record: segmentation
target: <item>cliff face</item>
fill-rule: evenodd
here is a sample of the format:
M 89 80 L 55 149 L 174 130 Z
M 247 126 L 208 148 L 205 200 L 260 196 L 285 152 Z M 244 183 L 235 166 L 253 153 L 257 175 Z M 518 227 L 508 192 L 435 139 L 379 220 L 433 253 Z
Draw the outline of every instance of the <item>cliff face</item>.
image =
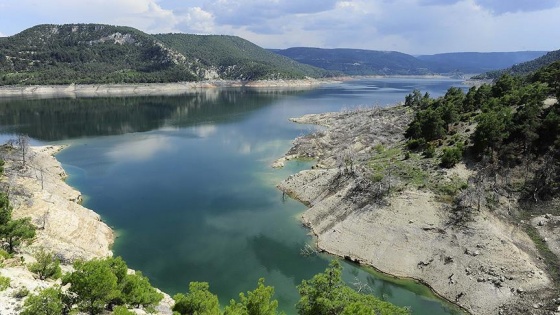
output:
M 395 175 L 407 172 L 406 176 L 425 171 L 413 165 L 414 157 L 405 158 L 397 154 L 388 158 L 390 165 L 381 157 L 388 152 L 399 152 L 398 144 L 402 139 L 402 129 L 408 121 L 407 112 L 397 107 L 389 110 L 369 109 L 346 113 L 336 113 L 308 116 L 295 120 L 304 123 L 314 123 L 326 126 L 327 130 L 297 139 L 289 155 L 318 158 L 316 167 L 291 176 L 277 187 L 310 207 L 302 216 L 302 221 L 316 234 L 318 247 L 330 253 L 369 265 L 389 274 L 418 279 L 427 284 L 443 297 L 463 307 L 473 314 L 546 314 L 540 309 L 544 292 L 553 292 L 551 280 L 544 270 L 544 266 L 532 241 L 519 226 L 509 223 L 494 212 L 484 208 L 466 227 L 457 227 L 450 223 L 450 213 L 446 201 L 429 189 L 419 189 Z M 436 170 L 420 158 L 419 165 L 430 172 L 430 177 L 437 176 L 438 181 L 466 180 L 472 172 L 461 165 L 447 171 Z M 378 166 L 384 168 L 385 178 L 376 182 L 372 173 Z M 507 200 L 500 200 L 500 205 L 506 208 L 512 206 Z M 430 186 L 426 176 L 420 186 Z M 513 306 L 521 311 L 509 313 Z

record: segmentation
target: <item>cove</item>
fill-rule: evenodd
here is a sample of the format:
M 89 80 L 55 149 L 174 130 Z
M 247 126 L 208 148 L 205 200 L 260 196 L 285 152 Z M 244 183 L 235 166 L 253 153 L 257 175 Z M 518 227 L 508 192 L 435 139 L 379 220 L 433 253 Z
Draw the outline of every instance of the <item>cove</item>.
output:
M 302 256 L 300 250 L 313 241 L 297 219 L 306 207 L 292 199 L 285 199 L 274 185 L 297 171 L 311 167 L 312 162 L 292 161 L 282 169 L 271 169 L 270 164 L 288 150 L 293 139 L 312 131 L 315 127 L 291 123 L 287 119 L 301 115 L 376 105 L 383 106 L 403 101 L 406 94 L 417 88 L 434 96 L 442 95 L 451 86 L 460 86 L 460 81 L 445 79 L 410 79 L 389 78 L 358 80 L 303 90 L 223 88 L 206 90 L 177 96 L 26 100 L 4 100 L 0 102 L 0 132 L 4 138 L 16 133 L 26 133 L 38 143 L 72 144 L 57 156 L 70 176 L 68 182 L 84 194 L 84 205 L 100 214 L 118 234 L 113 250 L 115 254 L 124 258 L 130 267 L 142 271 L 153 284 L 171 295 L 187 291 L 189 281 L 209 281 L 211 291 L 219 295 L 222 306 L 242 292 L 254 289 L 259 278 L 264 277 L 268 285 L 274 286 L 281 310 L 294 315 L 298 297 L 296 285 L 324 270 L 333 257 L 326 255 Z M 458 310 L 437 298 L 425 287 L 408 280 L 398 280 L 349 264 L 344 264 L 344 275 L 346 282 L 367 284 L 375 295 L 401 306 L 410 306 L 413 314 L 459 314 Z

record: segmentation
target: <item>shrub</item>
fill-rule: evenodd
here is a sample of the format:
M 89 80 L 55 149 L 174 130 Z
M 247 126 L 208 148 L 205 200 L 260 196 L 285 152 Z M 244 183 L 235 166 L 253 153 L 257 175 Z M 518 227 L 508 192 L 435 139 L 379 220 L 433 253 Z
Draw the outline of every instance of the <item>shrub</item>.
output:
M 8 277 L 0 276 L 0 291 L 6 290 L 10 285 L 11 279 Z
M 37 262 L 33 263 L 28 266 L 28 269 L 32 272 L 38 275 L 41 280 L 44 280 L 48 278 L 56 279 L 61 277 L 61 272 L 60 263 L 58 259 L 54 257 L 52 253 L 47 253 L 44 249 L 40 249 L 35 255 Z
M 113 315 L 134 315 L 137 314 L 129 310 L 124 306 L 116 306 L 113 310 Z
M 24 287 L 14 292 L 12 296 L 15 298 L 20 299 L 25 297 L 29 295 L 29 290 L 25 287 Z
M 431 143 L 429 143 L 424 150 L 423 155 L 427 158 L 431 158 L 435 156 L 435 145 Z
M 426 145 L 426 141 L 422 138 L 418 139 L 412 139 L 408 141 L 406 145 L 409 150 L 421 150 Z
M 47 288 L 41 291 L 37 295 L 33 294 L 28 297 L 24 304 L 24 309 L 21 314 L 24 315 L 36 315 L 59 314 L 63 314 L 63 310 L 66 309 L 62 300 L 63 295 L 59 287 L 55 287 L 53 288 Z
M 446 168 L 450 168 L 454 166 L 459 162 L 461 161 L 462 155 L 462 150 L 459 148 L 455 146 L 451 147 L 443 148 L 443 152 L 441 156 L 441 161 L 440 165 Z

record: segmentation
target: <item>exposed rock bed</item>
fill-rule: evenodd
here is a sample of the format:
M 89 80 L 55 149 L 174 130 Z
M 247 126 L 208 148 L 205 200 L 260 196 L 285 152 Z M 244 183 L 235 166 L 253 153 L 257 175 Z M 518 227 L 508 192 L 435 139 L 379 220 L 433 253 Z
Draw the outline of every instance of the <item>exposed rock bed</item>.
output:
M 378 143 L 390 147 L 403 139 L 403 131 L 412 116 L 402 105 L 382 110 L 374 108 L 350 112 L 309 115 L 293 120 L 300 123 L 312 123 L 327 127 L 326 129 L 297 139 L 287 156 L 313 157 L 317 159 L 316 167 L 291 176 L 279 184 L 278 188 L 311 207 L 301 216 L 304 224 L 310 228 L 317 238 L 317 245 L 320 249 L 360 263 L 370 265 L 383 272 L 402 277 L 415 278 L 429 285 L 436 293 L 462 307 L 473 314 L 550 314 L 540 306 L 547 304 L 539 300 L 540 292 L 550 290 L 552 285 L 532 241 L 520 227 L 508 223 L 484 208 L 466 228 L 451 227 L 447 205 L 437 199 L 433 192 L 407 187 L 382 200 L 375 196 L 375 183 L 368 180 L 368 163 Z M 467 176 L 470 172 L 462 164 L 448 172 L 446 176 Z M 349 165 L 349 157 L 354 161 Z
M 120 96 L 161 95 L 177 95 L 191 92 L 200 89 L 224 87 L 282 88 L 299 88 L 314 87 L 320 84 L 339 82 L 334 80 L 322 80 L 309 78 L 300 80 L 266 80 L 245 82 L 245 81 L 212 80 L 196 82 L 158 83 L 134 84 L 96 84 L 88 85 L 84 84 L 54 85 L 14 86 L 0 86 L 0 97 L 9 97 L 13 98 L 18 97 L 44 98 L 55 97 L 97 97 Z

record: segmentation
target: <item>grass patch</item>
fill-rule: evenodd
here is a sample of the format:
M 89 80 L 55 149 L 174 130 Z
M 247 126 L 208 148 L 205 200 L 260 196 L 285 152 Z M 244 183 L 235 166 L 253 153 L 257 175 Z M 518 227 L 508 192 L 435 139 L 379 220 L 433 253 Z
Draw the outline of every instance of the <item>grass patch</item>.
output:
M 441 178 L 441 180 L 434 180 L 432 189 L 436 194 L 437 198 L 441 201 L 451 203 L 455 198 L 460 191 L 467 188 L 468 186 L 467 182 L 457 176 L 453 176 L 447 180 Z
M 546 266 L 546 270 L 549 275 L 552 279 L 556 289 L 560 289 L 560 268 L 557 267 L 560 266 L 560 261 L 558 257 L 550 250 L 545 241 L 540 235 L 535 227 L 528 224 L 525 227 L 525 231 L 529 236 L 532 240 L 536 247 Z
M 377 182 L 388 176 L 399 179 L 401 182 L 401 188 L 407 185 L 411 185 L 415 188 L 422 188 L 429 179 L 429 174 L 419 165 L 423 162 L 419 154 L 407 152 L 409 154 L 406 154 L 401 147 L 384 148 L 380 145 L 373 147 L 376 153 L 369 161 L 368 166 L 372 173 L 372 181 Z

